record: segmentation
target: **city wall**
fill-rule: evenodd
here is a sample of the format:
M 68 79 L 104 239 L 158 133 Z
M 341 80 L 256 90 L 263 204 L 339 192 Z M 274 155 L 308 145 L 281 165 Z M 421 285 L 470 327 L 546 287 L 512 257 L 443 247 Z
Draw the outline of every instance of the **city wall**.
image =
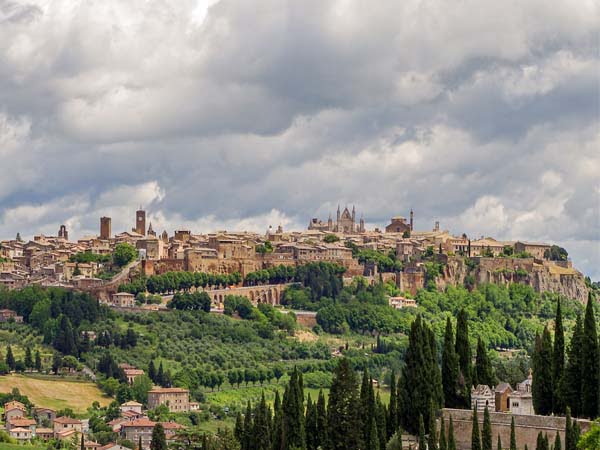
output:
M 535 449 L 538 433 L 547 434 L 550 442 L 554 442 L 556 434 L 559 432 L 564 449 L 564 433 L 566 421 L 564 417 L 529 415 L 515 415 L 508 413 L 490 412 L 494 448 L 499 434 L 501 439 L 503 448 L 509 448 L 511 420 L 514 416 L 517 448 L 522 449 L 526 445 L 531 449 Z M 472 419 L 472 411 L 468 410 L 448 409 L 442 409 L 447 433 L 450 417 L 452 417 L 453 422 L 455 439 L 459 450 L 466 450 L 471 448 Z M 590 422 L 586 420 L 577 420 L 583 433 L 590 428 Z M 478 414 L 480 433 L 483 426 L 483 414 Z

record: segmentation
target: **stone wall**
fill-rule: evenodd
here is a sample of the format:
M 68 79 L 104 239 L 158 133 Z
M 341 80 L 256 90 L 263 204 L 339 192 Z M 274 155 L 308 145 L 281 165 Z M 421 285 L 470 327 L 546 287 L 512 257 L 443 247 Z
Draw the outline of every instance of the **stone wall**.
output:
M 526 444 L 529 449 L 535 449 L 539 431 L 549 436 L 549 440 L 552 444 L 558 431 L 564 448 L 565 417 L 527 415 L 515 415 L 508 413 L 490 412 L 494 449 L 496 446 L 497 436 L 500 435 L 503 448 L 509 448 L 511 420 L 514 416 L 517 448 L 522 450 Z M 447 433 L 450 417 L 452 417 L 456 442 L 458 450 L 466 450 L 471 448 L 472 419 L 472 412 L 469 410 L 443 409 L 442 413 L 444 417 Z M 590 422 L 586 420 L 577 420 L 583 432 L 587 431 L 590 426 Z M 483 426 L 483 414 L 479 414 L 480 432 Z

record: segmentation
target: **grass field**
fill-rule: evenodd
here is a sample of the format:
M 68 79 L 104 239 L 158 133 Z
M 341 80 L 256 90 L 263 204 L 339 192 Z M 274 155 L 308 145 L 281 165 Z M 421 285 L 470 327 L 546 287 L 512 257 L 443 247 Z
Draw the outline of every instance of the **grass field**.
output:
M 56 409 L 72 408 L 76 413 L 83 413 L 94 401 L 98 401 L 102 405 L 107 405 L 111 399 L 103 395 L 94 383 L 86 382 L 68 381 L 61 378 L 51 379 L 40 379 L 23 375 L 16 375 L 0 376 L 0 392 L 6 393 L 11 392 L 14 387 L 18 388 L 21 394 L 25 395 L 37 406 L 41 406 Z
M 47 446 L 43 445 L 26 445 L 18 444 L 0 443 L 0 450 L 46 450 Z

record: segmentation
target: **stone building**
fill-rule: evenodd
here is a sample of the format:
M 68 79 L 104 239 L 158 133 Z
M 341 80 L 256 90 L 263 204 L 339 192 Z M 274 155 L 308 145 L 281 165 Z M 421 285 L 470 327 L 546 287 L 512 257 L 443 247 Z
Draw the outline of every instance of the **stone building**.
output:
M 510 411 L 510 395 L 513 391 L 512 387 L 507 383 L 499 383 L 495 388 L 495 406 L 497 412 L 506 412 Z
M 140 208 L 136 213 L 136 224 L 134 228 L 132 228 L 132 232 L 133 231 L 140 235 L 144 236 L 146 233 L 146 212 Z
M 103 240 L 109 240 L 111 237 L 111 218 L 109 217 L 101 217 L 100 220 L 100 234 L 99 238 Z
M 347 206 L 342 212 L 338 206 L 336 218 L 336 222 L 334 223 L 330 215 L 327 222 L 324 222 L 316 218 L 312 218 L 309 223 L 308 229 L 326 232 L 334 232 L 350 234 L 355 233 L 364 233 L 365 231 L 364 218 L 361 217 L 358 223 L 356 221 L 356 213 L 355 206 L 352 207 L 352 212 L 349 211 Z
M 514 414 L 523 415 L 531 415 L 535 414 L 533 406 L 532 391 L 532 371 L 530 370 L 528 378 L 522 382 L 517 384 L 517 389 L 508 395 L 510 407 L 510 411 Z
M 148 392 L 148 409 L 154 409 L 160 405 L 166 405 L 171 412 L 185 412 L 189 411 L 189 390 L 181 388 L 154 388 Z
M 385 233 L 403 233 L 407 232 L 409 233 L 413 231 L 414 221 L 414 213 L 411 209 L 410 214 L 410 221 L 411 222 L 407 223 L 405 218 L 400 216 L 396 216 L 391 218 L 391 223 L 385 227 Z
M 489 412 L 496 410 L 495 401 L 495 393 L 493 389 L 489 386 L 480 384 L 476 387 L 472 387 L 471 392 L 471 402 L 470 409 L 472 410 L 476 409 L 479 413 L 483 413 L 487 406 Z

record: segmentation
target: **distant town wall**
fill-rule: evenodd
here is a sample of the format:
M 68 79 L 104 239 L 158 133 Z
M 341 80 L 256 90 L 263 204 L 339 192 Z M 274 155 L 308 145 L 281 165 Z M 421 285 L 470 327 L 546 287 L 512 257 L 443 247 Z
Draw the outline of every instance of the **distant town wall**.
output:
M 549 441 L 553 443 L 557 432 L 559 433 L 564 447 L 564 435 L 566 419 L 562 417 L 530 415 L 515 415 L 508 413 L 490 412 L 494 447 L 499 434 L 501 439 L 503 448 L 509 448 L 510 438 L 511 418 L 515 418 L 515 431 L 518 448 L 522 448 L 526 445 L 531 449 L 536 449 L 537 435 L 541 432 L 548 435 Z M 450 416 L 452 417 L 456 442 L 458 450 L 466 450 L 471 448 L 472 419 L 472 411 L 468 410 L 448 409 L 443 409 L 442 413 L 445 421 L 446 431 L 449 425 Z M 586 420 L 577 420 L 583 433 L 590 428 L 590 422 Z M 479 414 L 480 432 L 483 425 L 483 414 Z

